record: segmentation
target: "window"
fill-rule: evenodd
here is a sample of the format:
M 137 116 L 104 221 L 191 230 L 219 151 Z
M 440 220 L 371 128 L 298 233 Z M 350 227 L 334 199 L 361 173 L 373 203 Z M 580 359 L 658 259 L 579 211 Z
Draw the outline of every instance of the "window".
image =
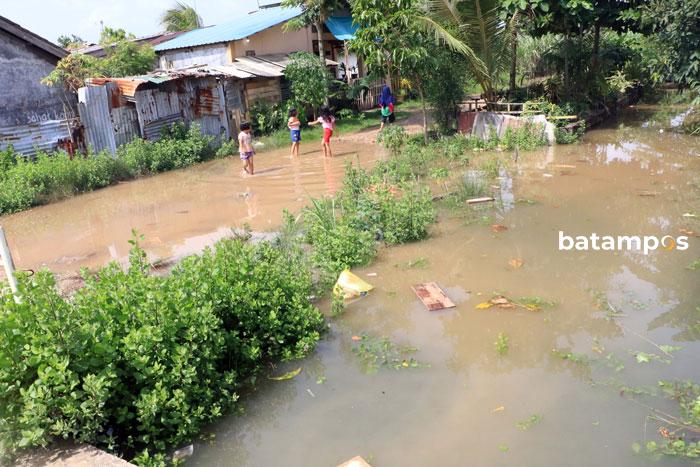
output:
M 250 57 L 254 57 L 256 54 L 254 50 L 246 50 L 245 55 Z

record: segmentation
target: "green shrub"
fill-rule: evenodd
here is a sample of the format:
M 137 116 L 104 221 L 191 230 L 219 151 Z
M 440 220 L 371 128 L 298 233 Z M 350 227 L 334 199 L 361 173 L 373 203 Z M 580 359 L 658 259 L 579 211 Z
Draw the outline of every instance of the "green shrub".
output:
M 424 239 L 428 235 L 427 227 L 434 222 L 435 216 L 430 191 L 428 187 L 412 184 L 403 186 L 402 194 L 394 195 L 386 190 L 378 191 L 380 202 L 380 229 L 386 242 L 390 244 L 397 244 Z
M 391 125 L 384 128 L 377 136 L 377 142 L 383 145 L 392 155 L 397 155 L 407 142 L 408 140 L 408 135 L 405 129 L 399 125 Z
M 0 179 L 0 213 L 4 214 L 22 211 L 31 207 L 34 203 L 37 194 L 35 188 L 25 179 L 15 175 L 11 175 Z
M 334 200 L 313 200 L 311 207 L 304 209 L 304 218 L 307 230 L 306 238 L 313 248 L 311 256 L 313 264 L 328 273 L 334 274 L 352 266 L 368 264 L 375 254 L 376 248 L 373 234 L 368 230 L 363 230 L 349 224 L 349 218 L 339 216 L 340 212 L 336 212 Z
M 20 280 L 21 303 L 16 303 L 9 291 L 0 296 L 0 333 L 3 337 L 0 355 L 0 452 L 6 455 L 22 447 L 45 445 L 56 438 L 71 438 L 109 448 L 132 457 L 139 452 L 163 453 L 167 448 L 187 442 L 204 426 L 235 404 L 240 388 L 253 383 L 257 374 L 268 361 L 301 357 L 313 349 L 323 322 L 320 313 L 310 303 L 311 277 L 298 252 L 292 254 L 265 243 L 250 245 L 239 239 L 223 240 L 200 256 L 187 257 L 169 276 L 149 276 L 145 252 L 135 246 L 130 253 L 130 267 L 126 272 L 113 263 L 87 279 L 86 284 L 70 301 L 59 296 L 53 275 L 46 270 Z
M 249 108 L 250 119 L 254 136 L 260 136 L 269 135 L 275 131 L 285 127 L 287 121 L 288 111 L 288 102 L 281 102 L 273 104 L 263 100 L 257 100 Z

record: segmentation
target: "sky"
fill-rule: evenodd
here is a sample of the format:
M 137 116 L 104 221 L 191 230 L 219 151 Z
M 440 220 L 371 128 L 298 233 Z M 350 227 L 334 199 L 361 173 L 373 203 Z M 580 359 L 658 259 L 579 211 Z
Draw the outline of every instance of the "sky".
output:
M 163 30 L 158 21 L 162 12 L 175 4 L 175 0 L 0 0 L 0 14 L 23 27 L 55 43 L 60 34 L 74 34 L 91 43 L 97 42 L 101 28 L 100 21 L 106 26 L 123 29 L 138 36 L 148 35 Z M 257 8 L 258 0 L 184 0 L 196 8 L 205 25 L 213 25 L 235 19 L 237 15 L 246 14 Z M 260 4 L 277 3 L 272 0 L 259 0 Z

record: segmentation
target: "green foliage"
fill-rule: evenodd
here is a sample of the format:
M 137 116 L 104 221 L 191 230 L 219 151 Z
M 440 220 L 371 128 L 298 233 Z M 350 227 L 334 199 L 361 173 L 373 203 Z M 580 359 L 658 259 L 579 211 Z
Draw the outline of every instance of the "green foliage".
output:
M 663 59 L 656 63 L 659 73 L 685 87 L 696 89 L 700 88 L 700 43 L 700 0 L 652 0 L 644 11 L 643 18 L 644 22 L 651 25 L 658 43 L 657 50 L 663 51 Z
M 502 356 L 508 354 L 510 340 L 508 336 L 503 332 L 499 332 L 496 340 L 494 343 L 497 353 Z
M 68 35 L 60 35 L 57 39 L 57 44 L 61 47 L 67 50 L 73 50 L 82 47 L 86 45 L 86 41 L 80 37 L 74 34 Z
M 187 31 L 202 27 L 203 23 L 202 19 L 193 7 L 183 2 L 176 1 L 174 6 L 164 11 L 162 15 L 161 14 L 160 24 L 165 27 L 165 30 L 171 32 Z
M 299 251 L 282 250 L 264 242 L 253 246 L 238 239 L 223 240 L 199 256 L 188 257 L 167 276 L 150 276 L 146 253 L 134 244 L 127 272 L 113 263 L 92 276 L 85 276 L 86 284 L 69 301 L 59 295 L 53 275 L 46 271 L 20 278 L 20 303 L 5 289 L 0 297 L 0 333 L 4 342 L 0 350 L 0 430 L 3 434 L 0 450 L 6 455 L 21 447 L 45 445 L 55 438 L 71 438 L 139 456 L 139 462 L 145 462 L 154 454 L 162 456 L 166 448 L 188 442 L 199 430 L 236 404 L 239 389 L 254 383 L 257 373 L 269 361 L 301 357 L 313 349 L 322 325 L 322 316 L 309 302 L 312 280 Z
M 85 79 L 92 77 L 123 77 L 143 74 L 151 70 L 156 59 L 155 50 L 148 44 L 139 44 L 131 40 L 134 36 L 126 33 L 123 29 L 113 29 L 106 26 L 101 35 L 100 43 L 106 54 L 104 58 L 99 58 L 84 54 L 72 53 L 61 59 L 51 73 L 41 80 L 47 86 L 62 85 L 64 89 L 74 92 L 85 85 Z
M 519 430 L 525 431 L 540 423 L 543 419 L 542 415 L 537 414 L 533 414 L 525 420 L 519 421 L 516 425 Z
M 291 55 L 290 60 L 285 69 L 285 77 L 289 80 L 292 99 L 298 107 L 302 108 L 308 106 L 315 108 L 323 104 L 329 94 L 330 76 L 327 68 L 319 57 L 307 52 L 298 52 Z
M 334 274 L 352 266 L 368 264 L 375 254 L 374 238 L 370 232 L 357 230 L 348 225 L 347 219 L 341 218 L 335 208 L 334 200 L 322 200 L 312 199 L 312 207 L 306 208 L 304 214 L 307 230 L 307 241 L 313 246 L 312 259 L 314 265 L 329 273 Z
M 390 368 L 398 370 L 402 369 L 421 368 L 429 367 L 431 365 L 420 362 L 411 356 L 418 351 L 418 349 L 407 345 L 396 344 L 386 337 L 377 337 L 366 334 L 362 334 L 359 341 L 353 348 L 353 352 L 359 359 L 365 372 L 370 373 L 374 373 L 383 368 Z
M 406 144 L 408 140 L 408 135 L 403 126 L 397 125 L 391 125 L 384 128 L 377 136 L 377 142 L 381 144 L 390 151 L 390 154 L 397 155 Z
M 257 100 L 249 107 L 249 112 L 253 133 L 257 136 L 269 135 L 275 131 L 286 127 L 289 104 L 285 102 L 280 102 L 272 104 L 264 100 Z

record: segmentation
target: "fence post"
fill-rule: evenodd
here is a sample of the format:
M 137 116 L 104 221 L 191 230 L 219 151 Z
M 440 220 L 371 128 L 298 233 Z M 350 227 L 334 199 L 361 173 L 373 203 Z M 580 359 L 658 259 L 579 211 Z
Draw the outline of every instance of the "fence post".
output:
M 15 270 L 14 263 L 10 252 L 5 233 L 4 228 L 0 226 L 0 255 L 2 258 L 3 265 L 10 287 L 15 299 L 15 302 L 19 303 L 17 279 L 14 274 Z

